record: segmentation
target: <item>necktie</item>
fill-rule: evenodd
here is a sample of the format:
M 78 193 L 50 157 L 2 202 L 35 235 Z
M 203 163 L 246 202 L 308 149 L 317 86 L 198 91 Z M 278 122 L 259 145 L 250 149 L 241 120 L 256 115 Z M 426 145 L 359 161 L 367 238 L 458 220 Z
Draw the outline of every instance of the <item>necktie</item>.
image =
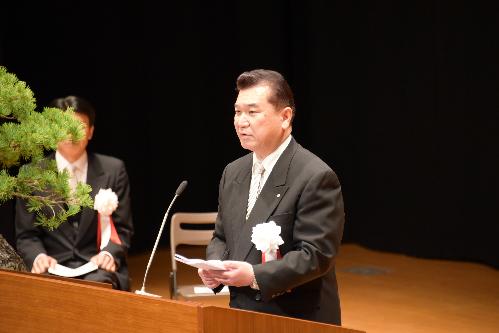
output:
M 71 190 L 73 193 L 76 191 L 76 187 L 79 180 L 79 168 L 74 165 L 68 165 L 67 169 L 69 173 L 69 183 Z M 71 216 L 68 220 L 76 230 L 78 229 L 79 221 L 81 212 L 74 216 Z M 74 234 L 74 237 L 76 237 L 76 234 Z
M 253 167 L 252 177 L 251 182 L 248 203 L 246 218 L 247 220 L 248 218 L 261 190 L 262 184 L 263 174 L 265 170 L 261 162 L 256 162 Z
M 74 193 L 76 186 L 79 180 L 78 178 L 79 174 L 79 170 L 76 166 L 72 165 L 71 164 L 68 168 L 69 174 L 70 174 L 69 183 L 70 187 Z

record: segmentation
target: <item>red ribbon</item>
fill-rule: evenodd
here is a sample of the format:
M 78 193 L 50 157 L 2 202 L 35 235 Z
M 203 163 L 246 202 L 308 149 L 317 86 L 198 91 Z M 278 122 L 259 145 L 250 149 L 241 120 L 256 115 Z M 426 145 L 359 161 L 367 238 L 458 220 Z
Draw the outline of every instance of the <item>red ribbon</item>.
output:
M 281 254 L 280 253 L 279 249 L 277 249 L 276 252 L 276 259 L 278 260 L 282 258 Z M 265 256 L 265 252 L 262 252 L 262 263 L 265 263 L 266 261 Z
M 112 217 L 110 215 L 110 224 L 111 230 L 110 241 L 119 245 L 123 244 L 122 243 L 116 230 Z M 101 217 L 99 213 L 98 214 L 97 237 L 97 249 L 100 250 L 101 238 Z

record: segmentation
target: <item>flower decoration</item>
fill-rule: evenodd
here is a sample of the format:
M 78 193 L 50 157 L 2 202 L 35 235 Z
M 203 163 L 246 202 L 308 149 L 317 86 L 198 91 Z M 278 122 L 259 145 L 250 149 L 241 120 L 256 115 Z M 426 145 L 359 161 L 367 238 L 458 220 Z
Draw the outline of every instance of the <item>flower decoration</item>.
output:
M 281 227 L 277 225 L 274 221 L 270 221 L 267 223 L 261 223 L 255 226 L 252 233 L 251 240 L 255 245 L 256 249 L 262 251 L 262 262 L 265 262 L 277 259 L 280 257 L 279 250 L 279 245 L 282 245 L 284 242 L 280 235 L 281 231 Z
M 105 248 L 109 243 L 111 241 L 116 244 L 122 244 L 111 216 L 118 206 L 118 198 L 115 192 L 110 189 L 100 189 L 94 200 L 94 209 L 98 211 L 97 241 L 98 248 L 101 250 Z
M 114 212 L 118 206 L 118 198 L 115 192 L 110 189 L 100 189 L 94 200 L 94 209 L 98 211 L 100 215 L 109 216 Z

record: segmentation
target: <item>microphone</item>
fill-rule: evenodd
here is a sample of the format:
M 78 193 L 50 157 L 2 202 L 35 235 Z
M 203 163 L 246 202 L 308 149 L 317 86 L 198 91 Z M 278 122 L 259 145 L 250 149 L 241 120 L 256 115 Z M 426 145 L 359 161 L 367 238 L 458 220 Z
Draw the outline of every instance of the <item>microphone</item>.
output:
M 188 182 L 184 180 L 185 181 L 182 181 L 180 185 L 178 187 L 176 191 L 176 196 L 180 196 L 180 195 L 185 189 L 188 183 Z
M 165 214 L 158 234 L 155 243 L 150 257 L 147 265 L 141 289 L 134 292 L 137 294 L 149 296 L 156 297 L 161 297 L 160 295 L 152 294 L 145 291 L 145 285 L 147 276 L 154 256 L 166 221 L 170 210 L 177 197 L 184 191 L 188 183 L 185 179 L 178 187 L 175 193 L 175 195 L 170 204 Z

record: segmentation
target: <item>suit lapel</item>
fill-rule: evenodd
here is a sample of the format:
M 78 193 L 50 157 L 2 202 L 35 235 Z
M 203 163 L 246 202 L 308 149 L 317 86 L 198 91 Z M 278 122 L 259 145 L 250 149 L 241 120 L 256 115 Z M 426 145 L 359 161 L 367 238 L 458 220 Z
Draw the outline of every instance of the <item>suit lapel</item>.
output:
M 290 164 L 293 157 L 298 147 L 298 145 L 293 138 L 290 143 L 281 156 L 275 165 L 264 186 L 248 218 L 244 223 L 240 232 L 240 239 L 237 243 L 234 259 L 245 261 L 254 245 L 251 241 L 252 228 L 258 224 L 266 222 L 275 210 L 288 189 L 286 182 Z M 249 182 L 246 187 L 246 199 L 248 198 L 249 186 Z M 246 213 L 247 199 L 243 211 Z
M 101 165 L 94 155 L 89 153 L 88 156 L 87 184 L 92 187 L 91 196 L 94 200 L 96 195 L 101 188 L 105 188 L 107 184 L 107 178 L 105 173 Z M 81 215 L 78 232 L 77 238 L 77 242 L 84 236 L 87 230 L 93 223 L 96 213 L 92 208 L 84 208 Z
M 235 235 L 235 244 L 238 244 L 242 234 L 240 229 L 244 226 L 249 194 L 249 190 L 251 179 L 252 155 L 248 153 L 248 158 L 244 161 L 239 173 L 233 182 L 233 189 L 231 192 L 231 197 L 229 200 L 229 208 L 230 212 L 228 215 L 235 218 L 230 224 L 232 227 L 232 234 Z

